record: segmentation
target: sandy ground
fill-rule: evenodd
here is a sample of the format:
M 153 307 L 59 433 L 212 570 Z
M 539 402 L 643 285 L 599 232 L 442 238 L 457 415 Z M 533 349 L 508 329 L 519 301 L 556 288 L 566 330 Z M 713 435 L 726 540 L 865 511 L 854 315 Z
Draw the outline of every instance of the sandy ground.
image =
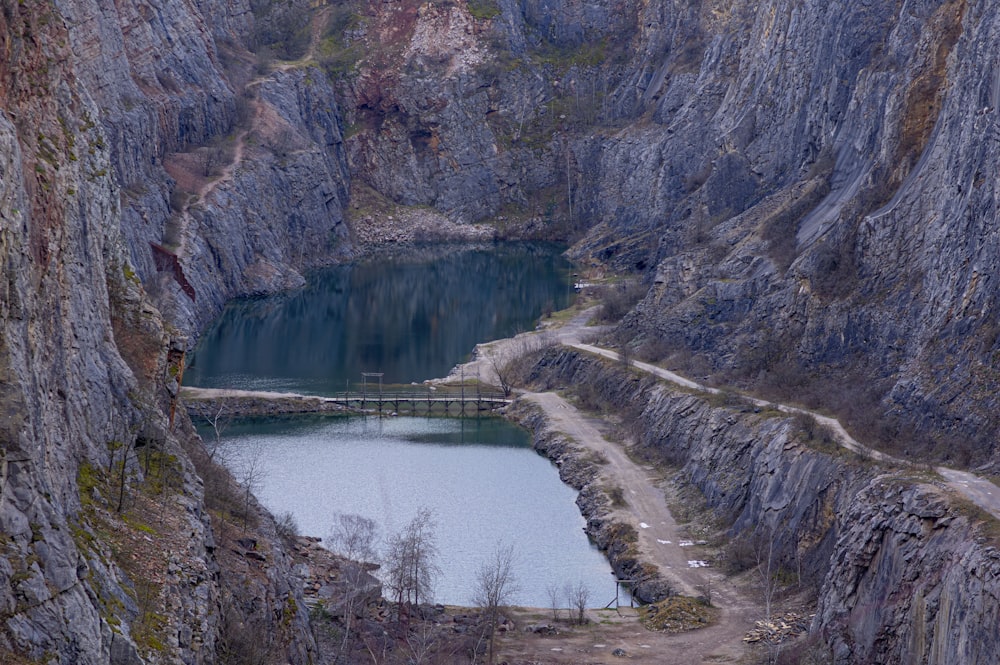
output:
M 511 614 L 519 626 L 546 623 L 555 626 L 559 632 L 555 636 L 522 632 L 502 636 L 498 642 L 498 662 L 506 662 L 512 665 L 605 665 L 628 663 L 643 665 L 696 665 L 700 663 L 739 663 L 743 652 L 740 636 L 726 620 L 705 629 L 672 635 L 648 631 L 640 624 L 635 612 L 623 607 L 621 615 L 614 610 L 592 610 L 588 612 L 589 622 L 582 626 L 573 625 L 564 617 L 558 622 L 552 622 L 551 613 L 540 610 L 517 610 Z M 613 652 L 618 649 L 624 650 L 624 656 L 616 656 Z

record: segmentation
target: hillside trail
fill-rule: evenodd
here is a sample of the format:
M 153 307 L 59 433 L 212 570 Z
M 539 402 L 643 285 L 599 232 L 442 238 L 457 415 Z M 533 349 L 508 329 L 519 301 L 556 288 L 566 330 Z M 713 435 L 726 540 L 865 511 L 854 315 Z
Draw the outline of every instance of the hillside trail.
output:
M 525 333 L 514 338 L 477 346 L 474 360 L 465 366 L 465 375 L 470 377 L 470 368 L 483 377 L 496 377 L 491 358 L 498 357 L 498 363 L 505 362 L 533 344 L 528 339 L 535 336 L 592 354 L 620 362 L 621 358 L 618 352 L 584 342 L 585 338 L 595 336 L 608 328 L 588 326 L 598 307 L 592 307 L 580 312 L 558 329 Z M 784 413 L 806 415 L 830 430 L 841 447 L 878 462 L 903 468 L 914 467 L 913 463 L 884 453 L 863 444 L 849 434 L 839 420 L 808 409 L 753 397 L 744 393 L 737 393 L 740 397 L 758 407 L 777 410 Z M 944 480 L 944 484 L 1000 521 L 1000 487 L 989 480 L 968 472 L 938 465 L 934 469 Z M 723 390 L 702 384 L 676 373 L 645 362 L 630 360 L 630 366 L 686 389 L 719 395 Z M 454 369 L 447 380 L 453 380 L 457 373 Z
M 206 179 L 192 192 L 193 198 L 185 203 L 176 219 L 178 224 L 177 235 L 178 240 L 175 255 L 182 257 L 187 255 L 187 243 L 191 221 L 191 208 L 204 203 L 219 186 L 232 180 L 236 170 L 243 162 L 247 137 L 251 129 L 244 129 L 234 137 L 232 155 L 228 161 L 215 176 Z M 254 114 L 249 127 L 254 127 L 259 116 L 259 107 L 255 102 L 252 106 Z
M 667 505 L 662 480 L 653 467 L 637 464 L 629 456 L 625 446 L 606 440 L 599 428 L 600 420 L 584 415 L 556 393 L 525 393 L 521 396 L 545 410 L 549 429 L 564 433 L 582 447 L 607 460 L 600 470 L 599 483 L 623 488 L 626 505 L 616 510 L 614 516 L 635 526 L 643 559 L 655 564 L 683 595 L 698 596 L 709 584 L 714 605 L 720 609 L 719 622 L 705 629 L 670 635 L 639 630 L 604 633 L 600 639 L 606 643 L 611 635 L 617 635 L 618 644 L 634 662 L 672 664 L 732 662 L 740 660 L 747 650 L 741 638 L 763 614 L 761 606 L 735 587 L 732 581 L 713 568 L 702 567 L 695 554 L 699 548 L 681 532 Z M 557 330 L 538 331 L 478 346 L 471 362 L 453 371 L 448 380 L 472 375 L 497 382 L 496 367 L 534 348 L 556 343 L 620 362 L 619 353 L 582 341 L 607 329 L 588 326 L 596 307 L 581 312 Z M 517 656 L 528 658 L 525 662 L 561 664 L 616 662 L 601 660 L 605 644 L 587 646 L 586 640 L 569 641 L 554 648 L 545 642 L 518 642 Z M 911 464 L 861 444 L 835 419 L 810 410 L 742 395 L 755 406 L 809 416 L 832 431 L 840 446 L 875 460 L 905 467 Z M 973 474 L 944 467 L 935 468 L 948 486 L 1000 520 L 1000 487 Z M 684 388 L 716 395 L 723 392 L 665 369 L 639 361 L 630 362 L 633 367 Z

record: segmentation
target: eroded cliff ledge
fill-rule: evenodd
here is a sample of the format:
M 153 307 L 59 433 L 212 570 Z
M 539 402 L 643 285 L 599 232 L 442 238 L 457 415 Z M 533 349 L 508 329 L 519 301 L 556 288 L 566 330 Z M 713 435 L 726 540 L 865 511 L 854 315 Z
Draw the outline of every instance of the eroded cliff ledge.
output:
M 1000 70 L 995 47 L 1000 24 L 987 3 L 956 1 L 913 5 L 775 1 L 766 3 L 659 2 L 583 3 L 574 0 L 368 3 L 360 0 L 338 8 L 341 30 L 330 33 L 325 61 L 340 79 L 344 113 L 352 130 L 347 143 L 354 178 L 400 203 L 428 205 L 459 220 L 496 219 L 501 227 L 533 228 L 582 239 L 576 256 L 638 274 L 649 291 L 619 334 L 726 382 L 797 397 L 840 412 L 857 430 L 902 454 L 974 465 L 996 463 L 997 324 L 997 191 Z
M 777 566 L 789 577 L 813 589 L 818 607 L 812 628 L 837 663 L 928 663 L 989 662 L 1000 647 L 993 627 L 1000 613 L 1000 553 L 997 549 L 995 520 L 950 490 L 934 473 L 911 468 L 890 468 L 839 448 L 813 423 L 776 411 L 763 411 L 732 396 L 715 396 L 681 391 L 614 363 L 572 350 L 558 349 L 544 353 L 525 377 L 539 389 L 550 390 L 570 386 L 612 414 L 624 415 L 628 433 L 636 439 L 631 452 L 672 469 L 678 483 L 694 485 L 733 545 L 765 536 Z
M 897 3 L 519 2 L 272 3 L 246 0 L 54 0 L 43 2 L 0 1 L 0 379 L 0 548 L 0 654 L 66 663 L 211 662 L 239 642 L 238 626 L 283 635 L 282 656 L 305 663 L 313 647 L 282 545 L 264 517 L 255 540 L 219 551 L 234 508 L 213 506 L 183 413 L 170 423 L 178 353 L 229 298 L 301 284 L 303 271 L 352 252 L 350 228 L 370 211 L 350 208 L 351 190 L 388 207 L 426 206 L 455 223 L 492 220 L 500 232 L 582 239 L 577 255 L 646 277 L 647 293 L 617 335 L 731 382 L 796 393 L 828 408 L 865 404 L 857 423 L 883 423 L 881 438 L 905 455 L 997 464 L 997 194 L 1000 19 L 987 2 Z M 711 430 L 734 427 L 678 396 L 661 398 L 662 417 L 646 416 L 650 449 L 667 450 L 734 524 L 772 504 L 814 531 L 814 565 L 828 562 L 821 617 L 838 649 L 865 657 L 990 653 L 996 636 L 974 631 L 995 624 L 995 556 L 969 536 L 969 520 L 942 507 L 931 485 L 899 490 L 861 474 L 810 504 L 834 461 L 787 444 L 780 424 L 746 430 L 745 451 L 731 446 L 734 462 L 768 461 L 812 479 L 796 494 L 765 472 L 724 479 L 710 464 Z M 136 508 L 161 506 L 170 546 L 158 549 L 148 588 L 121 555 L 125 544 L 143 548 L 145 529 L 127 521 L 114 487 Z M 870 622 L 865 598 L 877 588 L 914 590 Z M 223 593 L 233 575 L 253 581 L 244 591 L 268 600 L 256 606 Z M 982 624 L 956 624 L 977 594 L 985 607 Z M 894 575 L 872 578 L 873 552 Z M 945 555 L 941 539 L 961 543 Z M 110 526 L 129 536 L 115 542 Z

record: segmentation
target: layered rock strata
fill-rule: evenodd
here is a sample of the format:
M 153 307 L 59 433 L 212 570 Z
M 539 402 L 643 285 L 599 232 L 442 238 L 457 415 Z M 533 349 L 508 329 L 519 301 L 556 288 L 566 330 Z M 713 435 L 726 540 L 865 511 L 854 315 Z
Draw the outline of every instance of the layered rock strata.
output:
M 354 132 L 348 142 L 355 177 L 401 204 L 431 206 L 456 220 L 496 219 L 501 228 L 518 220 L 550 234 L 585 238 L 574 251 L 582 259 L 641 274 L 649 292 L 622 328 L 621 336 L 659 345 L 728 380 L 781 391 L 795 376 L 797 394 L 842 413 L 864 410 L 856 419 L 899 453 L 979 466 L 995 459 L 998 327 L 996 268 L 997 130 L 1000 76 L 994 47 L 1000 24 L 987 3 L 961 1 L 915 5 L 772 1 L 764 4 L 532 2 L 478 0 L 454 5 L 357 2 L 344 41 L 350 54 L 342 97 Z
M 0 407 L 0 661 L 95 664 L 153 662 L 215 663 L 231 648 L 237 627 L 251 623 L 263 634 L 273 634 L 272 655 L 300 664 L 316 657 L 298 580 L 266 514 L 249 500 L 242 513 L 256 541 L 255 556 L 220 549 L 232 540 L 211 522 L 224 512 L 208 509 L 206 495 L 233 484 L 226 474 L 204 482 L 190 457 L 198 452 L 197 437 L 173 403 L 186 340 L 178 328 L 192 330 L 228 297 L 258 288 L 254 277 L 229 269 L 215 282 L 201 276 L 176 249 L 163 246 L 172 181 L 163 167 L 169 153 L 188 150 L 232 130 L 238 108 L 233 83 L 222 76 L 216 42 L 223 33 L 236 40 L 249 25 L 246 5 L 216 3 L 204 14 L 189 3 L 7 3 L 0 4 L 0 34 L 6 59 L 0 71 L 0 275 Z M 311 146 L 265 174 L 296 167 L 330 182 L 326 190 L 309 187 L 307 199 L 323 210 L 322 231 L 304 228 L 300 236 L 281 234 L 283 247 L 308 247 L 284 262 L 283 272 L 330 256 L 318 238 L 337 241 L 338 198 L 346 191 L 335 106 L 326 98 L 313 99 L 304 72 L 279 73 L 260 84 L 258 109 L 283 109 L 295 129 L 309 134 Z M 156 273 L 166 265 L 180 298 L 200 303 L 197 313 L 165 323 L 140 281 L 155 291 Z M 260 183 L 223 206 L 290 211 L 283 198 L 296 189 L 279 181 L 268 189 Z M 239 255 L 252 265 L 267 248 L 258 231 L 240 222 L 224 242 L 230 249 L 242 237 L 251 248 Z M 160 245 L 168 260 L 157 266 L 149 243 Z M 213 246 L 207 232 L 201 246 Z
M 1000 646 L 991 627 L 1000 609 L 1000 554 L 996 546 L 994 520 L 954 494 L 932 473 L 884 467 L 841 449 L 810 423 L 776 412 L 763 412 L 732 397 L 709 396 L 679 391 L 611 363 L 569 350 L 548 351 L 532 370 L 530 378 L 541 389 L 575 386 L 594 391 L 609 411 L 628 414 L 636 441 L 634 452 L 675 469 L 678 481 L 695 486 L 734 542 L 765 539 L 778 568 L 816 592 L 818 610 L 812 627 L 838 663 L 887 662 L 988 662 Z

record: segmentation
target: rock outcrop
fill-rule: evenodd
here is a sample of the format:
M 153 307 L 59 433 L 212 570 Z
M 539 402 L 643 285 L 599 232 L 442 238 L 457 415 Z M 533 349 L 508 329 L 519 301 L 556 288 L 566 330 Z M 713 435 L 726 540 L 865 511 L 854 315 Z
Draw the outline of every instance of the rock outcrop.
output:
M 0 447 L 0 655 L 65 663 L 210 662 L 238 642 L 239 626 L 271 627 L 290 662 L 306 662 L 313 648 L 295 578 L 265 515 L 254 548 L 219 548 L 226 534 L 212 523 L 210 482 L 182 413 L 171 417 L 179 355 L 229 298 L 300 285 L 303 271 L 352 253 L 352 230 L 379 213 L 360 208 L 361 192 L 392 206 L 433 208 L 405 219 L 495 222 L 498 235 L 583 236 L 577 255 L 648 277 L 648 293 L 617 331 L 618 338 L 659 347 L 706 373 L 858 414 L 856 422 L 901 454 L 997 465 L 998 248 L 996 226 L 1000 19 L 988 3 L 705 2 L 497 1 L 359 3 L 141 0 L 0 1 Z M 872 468 L 796 441 L 794 422 L 710 406 L 702 399 L 643 384 L 643 446 L 680 465 L 737 532 L 749 524 L 788 524 L 779 547 L 824 580 L 818 621 L 840 659 L 970 659 L 996 648 L 995 636 L 962 620 L 996 621 L 995 552 L 974 539 L 973 520 L 931 483 L 896 488 Z M 151 568 L 129 568 L 143 551 L 155 503 L 171 526 Z M 245 576 L 263 604 L 223 594 L 232 575 Z M 913 590 L 867 612 L 874 589 Z M 388 233 L 381 227 L 357 234 L 364 242 Z M 624 409 L 625 387 L 607 388 Z M 560 379 L 578 372 L 563 358 Z M 879 524 L 877 541 L 861 525 Z
M 298 580 L 267 516 L 248 500 L 242 513 L 259 545 L 253 555 L 217 550 L 230 540 L 212 521 L 230 513 L 207 507 L 208 495 L 233 484 L 225 473 L 203 482 L 206 466 L 193 464 L 198 438 L 174 403 L 185 336 L 235 294 L 287 284 L 294 268 L 330 259 L 329 247 L 345 236 L 338 217 L 347 186 L 335 105 L 307 82 L 308 72 L 278 72 L 262 82 L 251 105 L 263 115 L 270 111 L 309 140 L 285 158 L 254 162 L 258 183 L 220 175 L 201 220 L 200 247 L 232 247 L 243 239 L 249 249 L 218 253 L 243 259 L 212 282 L 190 266 L 187 255 L 163 244 L 163 232 L 182 216 L 169 212 L 169 192 L 176 184 L 163 168 L 169 154 L 211 142 L 236 128 L 239 98 L 232 79 L 221 75 L 220 34 L 235 41 L 253 25 L 243 3 L 213 3 L 204 14 L 189 3 L 10 2 L 0 3 L 0 34 L 6 59 L 0 71 L 0 284 L 0 639 L 0 661 L 95 664 L 243 662 L 232 651 L 239 629 L 249 625 L 275 640 L 266 648 L 289 662 L 306 663 L 316 655 Z M 289 228 L 300 223 L 300 235 L 271 233 L 240 222 L 227 230 L 217 220 L 206 233 L 205 215 L 236 215 L 239 208 L 285 213 Z M 197 302 L 190 315 L 165 322 L 141 282 L 155 292 L 157 270 L 169 270 L 175 295 L 154 294 L 169 312 L 171 300 Z M 295 216 L 284 198 L 301 190 L 307 223 Z M 263 265 L 275 255 L 275 276 L 243 266 Z M 296 169 L 325 186 L 307 187 Z M 228 183 L 238 192 L 219 204 Z M 178 210 L 193 217 L 189 201 Z M 160 245 L 158 261 L 149 243 Z
M 935 663 L 988 662 L 1000 648 L 995 632 L 982 627 L 993 625 L 1000 609 L 1000 554 L 995 543 L 995 520 L 949 492 L 939 477 L 910 469 L 890 469 L 839 448 L 811 423 L 776 411 L 764 412 L 733 397 L 708 396 L 678 391 L 608 362 L 572 351 L 552 350 L 541 357 L 530 377 L 540 389 L 580 385 L 594 391 L 610 412 L 627 413 L 637 453 L 677 469 L 677 478 L 694 485 L 735 542 L 765 538 L 778 566 L 816 591 L 819 608 L 811 629 L 824 639 L 837 663 L 914 662 Z
M 731 382 L 788 392 L 787 375 L 798 376 L 796 394 L 853 419 L 898 453 L 978 466 L 996 460 L 997 329 L 995 269 L 997 139 L 1000 92 L 995 45 L 1000 22 L 984 3 L 871 4 L 779 1 L 737 4 L 656 2 L 595 3 L 482 0 L 443 5 L 406 1 L 398 3 L 357 3 L 342 39 L 344 112 L 354 130 L 348 141 L 354 177 L 400 203 L 428 205 L 460 222 L 496 217 L 500 226 L 523 224 L 549 235 L 587 235 L 574 251 L 578 257 L 644 275 L 649 293 L 622 327 L 621 335 L 661 345 Z

